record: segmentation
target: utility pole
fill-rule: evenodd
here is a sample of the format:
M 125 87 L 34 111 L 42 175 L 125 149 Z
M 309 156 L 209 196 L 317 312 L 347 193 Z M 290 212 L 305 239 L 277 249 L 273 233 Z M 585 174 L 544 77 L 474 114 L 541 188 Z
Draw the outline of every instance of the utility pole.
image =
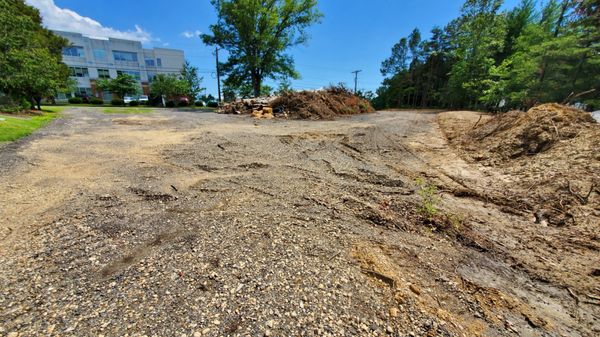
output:
M 215 52 L 216 60 L 216 71 L 218 86 L 218 101 L 220 105 L 222 102 L 221 89 L 220 76 L 219 55 L 219 48 L 217 44 Z M 218 0 L 218 22 L 220 25 L 221 21 L 221 0 Z
M 218 85 L 218 100 L 219 104 L 222 103 L 221 89 L 220 76 L 219 56 L 219 49 L 217 46 L 215 51 L 216 61 L 216 73 Z
M 358 80 L 358 74 L 363 71 L 361 70 L 357 70 L 352 72 L 355 76 L 355 80 L 354 93 L 357 94 Z

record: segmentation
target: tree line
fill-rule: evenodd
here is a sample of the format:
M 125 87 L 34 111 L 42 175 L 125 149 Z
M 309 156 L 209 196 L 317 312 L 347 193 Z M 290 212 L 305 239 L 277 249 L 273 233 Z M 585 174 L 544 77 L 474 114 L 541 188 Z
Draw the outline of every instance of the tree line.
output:
M 433 27 L 429 39 L 422 39 L 420 29 L 415 29 L 393 46 L 391 56 L 382 62 L 381 71 L 385 78 L 373 102 L 376 108 L 419 107 L 461 108 L 503 110 L 518 108 L 526 109 L 536 104 L 548 102 L 566 102 L 575 98 L 594 110 L 600 107 L 600 3 L 596 0 L 550 0 L 540 5 L 534 0 L 523 0 L 513 9 L 501 11 L 503 0 L 467 0 L 462 7 L 459 17 L 453 20 L 444 27 Z

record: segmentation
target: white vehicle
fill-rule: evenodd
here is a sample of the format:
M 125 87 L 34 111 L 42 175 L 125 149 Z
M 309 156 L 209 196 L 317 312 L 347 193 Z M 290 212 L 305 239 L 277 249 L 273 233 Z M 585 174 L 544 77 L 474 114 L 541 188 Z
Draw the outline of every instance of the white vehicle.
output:
M 147 95 L 140 95 L 137 100 L 141 103 L 147 103 L 149 99 Z
M 124 100 L 124 103 L 128 104 L 133 101 L 135 101 L 134 97 L 130 96 L 125 96 L 123 100 Z

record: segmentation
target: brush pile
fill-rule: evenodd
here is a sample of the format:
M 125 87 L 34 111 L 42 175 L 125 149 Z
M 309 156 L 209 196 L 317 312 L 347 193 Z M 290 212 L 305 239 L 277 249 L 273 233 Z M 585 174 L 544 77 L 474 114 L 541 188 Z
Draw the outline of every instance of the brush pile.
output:
M 330 120 L 342 115 L 350 115 L 374 112 L 373 108 L 367 100 L 360 98 L 342 86 L 338 86 L 319 91 L 311 91 L 291 92 L 285 93 L 278 97 L 274 97 L 246 100 L 225 104 L 219 112 L 230 114 L 249 114 L 256 118 L 266 118 L 268 119 L 277 117 L 293 119 L 324 120 Z

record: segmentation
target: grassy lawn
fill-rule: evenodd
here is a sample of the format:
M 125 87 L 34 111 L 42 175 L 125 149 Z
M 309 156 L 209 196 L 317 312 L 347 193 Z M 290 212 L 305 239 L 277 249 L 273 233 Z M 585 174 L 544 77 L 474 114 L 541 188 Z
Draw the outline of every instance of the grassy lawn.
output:
M 54 119 L 60 116 L 60 112 L 66 108 L 64 107 L 56 107 L 44 107 L 42 115 L 16 115 L 0 114 L 0 142 L 14 141 L 31 134 L 36 130 L 52 121 Z
M 109 108 L 103 108 L 103 112 L 107 114 L 140 114 L 153 112 L 153 109 L 149 108 L 127 107 L 111 107 Z

